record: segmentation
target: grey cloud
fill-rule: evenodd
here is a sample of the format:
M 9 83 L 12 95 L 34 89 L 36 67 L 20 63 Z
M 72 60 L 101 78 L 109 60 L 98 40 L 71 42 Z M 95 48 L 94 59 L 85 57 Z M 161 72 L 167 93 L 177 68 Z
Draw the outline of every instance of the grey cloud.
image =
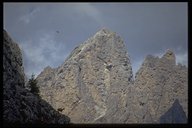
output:
M 31 10 L 29 10 L 31 11 L 27 14 L 19 18 L 21 19 L 18 20 L 25 22 L 27 25 L 30 21 L 31 22 L 32 19 L 35 18 L 35 13 L 38 13 L 39 9 L 40 8 L 36 8 Z
M 24 57 L 24 61 L 28 64 L 29 64 L 28 61 L 31 62 L 30 66 L 34 68 L 32 69 L 38 69 L 34 71 L 37 74 L 39 74 L 41 70 L 45 67 L 49 65 L 53 67 L 59 66 L 58 63 L 59 62 L 64 62 L 65 54 L 66 56 L 65 50 L 66 48 L 64 43 L 56 42 L 53 35 L 55 34 L 45 34 L 40 37 L 37 37 L 38 40 L 24 41 L 22 45 L 22 49 L 26 49 L 28 50 L 24 51 L 25 56 Z M 32 72 L 33 70 L 31 70 L 31 73 L 29 70 L 27 74 L 28 76 L 33 73 Z M 37 43 L 32 43 L 34 42 L 39 42 Z M 26 64 L 25 66 L 27 66 Z
M 62 64 L 67 55 L 78 45 L 88 39 L 89 37 L 94 35 L 97 31 L 103 27 L 109 28 L 110 30 L 114 31 L 124 39 L 133 67 L 134 74 L 138 70 L 139 66 L 143 61 L 144 57 L 149 54 L 155 55 L 160 53 L 164 53 L 167 49 L 172 49 L 175 53 L 177 57 L 177 61 L 187 65 L 188 48 L 187 47 L 188 37 L 187 24 L 187 3 L 4 3 L 4 27 L 15 41 L 19 43 L 24 49 L 24 63 L 27 74 L 33 72 L 38 74 L 45 66 L 49 65 L 55 67 Z M 55 32 L 59 30 L 59 33 Z M 45 35 L 49 35 L 46 38 Z

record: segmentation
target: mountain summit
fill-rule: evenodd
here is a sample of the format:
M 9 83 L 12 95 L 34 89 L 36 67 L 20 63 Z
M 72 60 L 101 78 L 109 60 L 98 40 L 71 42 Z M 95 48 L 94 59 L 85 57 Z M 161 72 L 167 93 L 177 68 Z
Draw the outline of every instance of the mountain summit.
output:
M 171 50 L 167 50 L 161 58 L 150 55 L 146 57 L 142 65 L 136 74 L 134 81 L 133 77 L 132 68 L 129 56 L 123 40 L 122 38 L 115 33 L 105 28 L 103 28 L 86 41 L 75 48 L 62 65 L 56 68 L 46 67 L 39 75 L 36 79 L 40 88 L 40 97 L 32 93 L 24 87 L 25 83 L 24 78 L 24 71 L 21 52 L 17 44 L 13 42 L 6 32 L 4 30 L 3 49 L 3 116 L 4 122 L 8 124 L 14 123 L 28 123 L 47 124 L 54 123 L 58 124 L 75 123 L 187 123 L 188 113 L 188 76 L 187 67 L 180 65 L 176 65 L 175 55 Z
M 75 48 L 63 64 L 48 75 L 41 74 L 36 78 L 40 84 L 41 96 L 47 101 L 56 109 L 61 108 L 65 109 L 61 112 L 67 114 L 71 118 L 72 122 L 79 123 L 106 122 L 111 123 L 109 122 L 119 123 L 123 121 L 120 117 L 126 109 L 125 104 L 126 104 L 125 99 L 127 96 L 127 91 L 128 87 L 132 85 L 133 81 L 133 76 L 132 69 L 129 57 L 123 41 L 121 37 L 107 29 L 100 29 L 94 36 L 90 38 L 82 44 Z
M 171 50 L 167 50 L 165 54 L 160 58 L 149 55 L 146 57 L 141 67 L 137 73 L 134 82 L 133 77 L 132 68 L 129 56 L 123 40 L 120 36 L 106 28 L 102 28 L 93 36 L 86 41 L 75 48 L 62 65 L 55 69 L 49 68 L 49 70 L 46 68 L 37 78 L 40 88 L 42 98 L 49 102 L 55 109 L 64 110 L 60 112 L 70 117 L 73 123 L 162 123 L 158 121 L 162 115 L 167 112 L 172 105 L 174 100 L 178 99 L 185 113 L 188 114 L 187 103 L 187 67 L 182 68 L 175 64 L 175 55 Z
M 172 51 L 169 49 L 168 49 L 165 54 L 164 54 L 162 58 L 165 59 L 167 60 L 165 61 L 169 61 L 172 65 L 174 65 L 176 64 L 176 60 L 175 55 L 173 52 L 174 51 Z

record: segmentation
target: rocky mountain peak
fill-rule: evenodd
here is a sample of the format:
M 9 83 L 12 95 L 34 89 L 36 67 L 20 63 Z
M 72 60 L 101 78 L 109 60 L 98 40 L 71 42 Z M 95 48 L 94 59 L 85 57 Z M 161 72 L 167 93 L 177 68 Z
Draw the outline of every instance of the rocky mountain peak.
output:
M 101 29 L 92 37 L 83 43 L 76 47 L 62 65 L 56 69 L 52 70 L 52 72 L 47 73 L 43 71 L 37 78 L 39 85 L 41 88 L 41 96 L 47 101 L 52 104 L 55 109 L 61 108 L 65 108 L 62 112 L 67 114 L 68 116 L 72 117 L 72 122 L 80 123 L 87 122 L 102 122 L 103 117 L 109 122 L 113 121 L 116 122 L 120 122 L 119 116 L 110 117 L 110 114 L 115 110 L 117 106 L 121 106 L 123 110 L 117 110 L 117 115 L 122 114 L 125 109 L 124 103 L 116 100 L 121 98 L 125 98 L 128 87 L 132 84 L 133 80 L 132 68 L 125 44 L 121 38 L 111 31 L 107 29 Z M 87 109 L 83 106 L 89 106 L 89 109 Z
M 101 29 L 97 32 L 96 33 L 93 37 L 94 38 L 100 38 L 98 39 L 103 38 L 108 38 L 106 39 L 113 38 L 117 38 L 117 34 L 114 32 L 104 27 L 104 28 Z
M 120 36 L 104 27 L 93 36 L 75 48 L 62 65 L 56 68 L 52 68 L 48 66 L 38 75 L 36 79 L 40 88 L 40 98 L 36 96 L 21 86 L 24 82 L 23 77 L 24 76 L 21 52 L 17 44 L 13 42 L 6 32 L 4 30 L 3 57 L 3 78 L 4 98 L 3 103 L 4 111 L 3 116 L 6 122 L 18 122 L 25 123 L 30 122 L 34 123 L 38 122 L 55 123 L 69 123 L 69 118 L 64 115 L 68 115 L 71 119 L 72 123 L 171 123 L 187 122 L 188 110 L 187 102 L 188 100 L 188 86 L 187 88 L 188 79 L 187 68 L 180 65 L 175 65 L 175 55 L 171 50 L 167 50 L 165 54 L 161 58 L 150 55 L 146 57 L 141 67 L 137 73 L 134 81 L 133 78 L 132 68 L 129 56 L 124 42 Z
M 175 55 L 171 50 L 167 50 L 163 57 L 161 58 L 150 55 L 146 57 L 141 67 L 136 75 L 135 82 L 133 79 L 132 69 L 130 59 L 126 48 L 123 39 L 115 33 L 105 28 L 103 28 L 85 42 L 76 47 L 62 65 L 55 69 L 47 68 L 37 77 L 41 92 L 41 96 L 55 108 L 60 110 L 71 118 L 72 122 L 77 123 L 153 123 L 157 123 L 161 115 L 163 115 L 171 106 L 174 100 L 178 99 L 183 108 L 184 113 L 188 114 L 187 103 L 187 73 L 186 68 L 182 68 L 182 71 L 178 66 L 174 66 L 171 64 L 175 64 Z
M 168 48 L 166 52 L 163 56 L 162 59 L 165 59 L 173 63 L 174 64 L 176 64 L 176 58 L 174 52 L 169 49 Z
M 142 67 L 153 67 L 154 66 L 154 62 L 155 64 L 159 58 L 152 55 L 147 55 L 145 58 L 143 64 L 142 62 Z
M 87 53 L 92 52 L 92 53 L 96 50 L 100 50 L 102 55 L 103 52 L 104 54 L 104 50 L 108 50 L 105 52 L 109 52 L 108 55 L 112 55 L 112 50 L 113 52 L 115 48 L 121 47 L 121 50 L 122 48 L 124 53 L 126 50 L 124 46 L 124 43 L 121 37 L 116 34 L 110 30 L 106 28 L 102 28 L 91 37 L 83 43 L 76 47 L 75 48 L 67 58 L 65 61 L 66 63 L 69 59 L 72 60 L 76 60 L 80 54 L 80 56 L 81 56 Z M 106 48 L 107 47 L 109 48 Z
M 149 68 L 153 69 L 155 68 L 157 67 L 155 66 L 164 68 L 168 69 L 171 68 L 170 70 L 174 67 L 172 66 L 176 66 L 176 60 L 174 52 L 168 49 L 162 57 L 160 59 L 158 56 L 148 55 L 146 56 L 143 63 L 142 64 L 141 69 L 144 68 Z
M 188 100 L 187 85 L 188 81 L 187 76 L 188 76 L 187 72 L 187 68 L 183 67 L 179 65 L 175 65 L 175 57 L 174 53 L 170 50 L 167 50 L 165 54 L 160 58 L 149 55 L 146 57 L 141 67 L 136 74 L 136 78 L 135 78 L 133 92 L 135 93 L 132 99 L 136 99 L 134 100 L 138 101 L 133 103 L 133 108 L 137 108 L 134 110 L 136 111 L 135 115 L 142 115 L 138 117 L 138 122 L 158 122 L 159 118 L 173 105 L 177 105 L 179 100 L 184 112 L 187 116 L 188 110 L 187 102 Z M 170 118 L 174 118 L 173 115 L 168 114 Z M 136 106 L 137 102 L 138 104 L 140 105 Z M 175 99 L 175 103 L 173 104 L 173 103 Z M 147 113 L 145 114 L 140 114 L 142 113 Z M 171 121 L 170 119 L 169 122 Z
M 115 33 L 113 32 L 107 28 L 105 27 L 104 27 L 97 32 L 95 33 L 101 35 L 105 35 Z
M 175 55 L 173 51 L 169 49 L 167 49 L 165 55 L 164 53 L 164 57 L 169 58 L 174 58 Z

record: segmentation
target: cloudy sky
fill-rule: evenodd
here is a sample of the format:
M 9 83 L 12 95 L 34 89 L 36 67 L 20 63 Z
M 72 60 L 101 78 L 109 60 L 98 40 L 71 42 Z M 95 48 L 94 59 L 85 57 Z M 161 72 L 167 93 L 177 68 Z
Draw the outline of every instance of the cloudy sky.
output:
M 105 27 L 115 32 L 122 37 L 125 42 L 131 61 L 134 73 L 136 72 L 143 61 L 145 56 L 149 54 L 160 56 L 169 48 L 175 52 L 177 61 L 187 66 L 188 60 L 188 14 L 187 3 L 147 3 L 136 3 L 4 3 L 4 29 L 7 31 L 14 41 L 18 43 L 23 52 L 25 73 L 29 76 L 33 73 L 37 75 L 47 66 L 56 67 L 62 64 L 66 58 L 75 47 L 82 43 L 102 28 Z

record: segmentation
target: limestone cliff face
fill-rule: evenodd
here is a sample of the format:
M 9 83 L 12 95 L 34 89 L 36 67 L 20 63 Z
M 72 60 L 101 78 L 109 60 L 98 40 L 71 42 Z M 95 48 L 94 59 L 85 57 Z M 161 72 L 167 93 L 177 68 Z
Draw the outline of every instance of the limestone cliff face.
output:
M 66 60 L 63 65 L 55 69 L 47 68 L 37 77 L 39 83 L 42 98 L 49 102 L 55 109 L 61 108 L 63 109 L 62 113 L 64 113 L 68 115 L 74 123 L 91 123 L 95 122 L 106 123 L 118 123 L 122 122 L 123 118 L 121 118 L 122 114 L 126 111 L 126 100 L 128 88 L 133 82 L 133 77 L 131 65 L 125 46 L 122 39 L 116 34 L 106 29 L 103 29 L 98 32 L 92 37 L 79 46 L 74 49 L 71 54 Z
M 43 124 L 58 123 L 62 124 L 69 123 L 69 118 L 64 115 L 62 115 L 51 107 L 47 102 L 41 99 L 30 92 L 26 89 L 24 87 L 25 82 L 24 75 L 24 71 L 23 67 L 21 51 L 16 43 L 15 44 L 4 29 L 3 34 L 3 120 L 5 124 L 5 125 L 14 124 L 22 124 L 26 123 L 39 124 Z
M 186 66 L 176 65 L 175 57 L 174 53 L 170 50 L 167 50 L 167 51 L 163 56 L 162 58 L 155 57 L 150 55 L 146 57 L 141 67 L 137 73 L 136 76 L 133 89 L 134 94 L 131 99 L 132 99 L 132 107 L 134 110 L 135 114 L 136 122 L 141 123 L 159 123 L 159 119 L 172 105 L 176 99 L 178 99 L 186 114 L 187 117 L 188 113 L 188 77 L 187 70 Z
M 187 68 L 184 66 L 176 65 L 175 55 L 170 49 L 160 58 L 149 55 L 146 57 L 141 67 L 137 73 L 134 81 L 133 78 L 131 63 L 125 46 L 123 41 L 117 34 L 106 29 L 102 29 L 93 36 L 79 46 L 75 48 L 62 65 L 57 68 L 46 67 L 37 78 L 40 87 L 41 97 L 51 104 L 55 109 L 59 109 L 63 113 L 70 117 L 73 123 L 160 123 L 172 121 L 174 120 L 166 119 L 175 116 L 168 113 L 173 110 L 170 107 L 175 106 L 174 102 L 177 98 L 181 106 L 178 110 L 183 110 L 188 118 L 188 79 Z

